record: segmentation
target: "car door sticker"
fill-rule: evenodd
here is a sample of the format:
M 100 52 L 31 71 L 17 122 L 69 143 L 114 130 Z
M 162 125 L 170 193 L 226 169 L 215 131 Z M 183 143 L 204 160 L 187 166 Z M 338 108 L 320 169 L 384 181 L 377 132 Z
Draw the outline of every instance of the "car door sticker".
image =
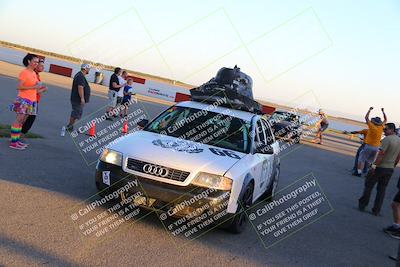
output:
M 198 147 L 197 145 L 191 142 L 186 141 L 182 140 L 178 140 L 174 141 L 170 140 L 165 140 L 157 139 L 152 141 L 152 145 L 159 146 L 163 148 L 170 148 L 177 151 L 181 152 L 194 153 L 199 153 L 203 152 L 203 149 Z
M 241 157 L 233 152 L 228 150 L 223 150 L 215 148 L 209 148 L 211 152 L 215 154 L 215 155 L 222 156 L 228 156 L 232 158 L 239 159 L 241 159 Z
M 103 183 L 109 186 L 110 186 L 110 171 L 103 171 L 102 174 Z

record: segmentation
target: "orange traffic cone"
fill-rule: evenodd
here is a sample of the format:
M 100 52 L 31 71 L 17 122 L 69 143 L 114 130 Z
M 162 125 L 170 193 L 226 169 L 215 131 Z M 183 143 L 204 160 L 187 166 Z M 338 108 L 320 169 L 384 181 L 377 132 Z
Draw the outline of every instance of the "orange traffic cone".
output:
M 87 135 L 91 136 L 95 136 L 95 124 L 93 121 L 91 128 L 90 127 L 89 131 Z
M 122 128 L 122 134 L 126 134 L 128 131 L 128 124 L 126 120 L 125 120 L 123 125 Z

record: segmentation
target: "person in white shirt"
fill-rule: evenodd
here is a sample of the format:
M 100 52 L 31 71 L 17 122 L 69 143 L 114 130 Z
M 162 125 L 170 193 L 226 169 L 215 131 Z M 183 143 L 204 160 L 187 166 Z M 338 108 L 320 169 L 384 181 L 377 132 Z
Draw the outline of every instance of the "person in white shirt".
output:
M 127 72 L 125 70 L 120 74 L 122 75 L 118 76 L 119 84 L 122 85 L 126 85 Z M 117 94 L 118 99 L 119 98 L 122 98 L 123 97 L 123 92 L 124 86 L 120 88 Z M 118 102 L 118 101 L 117 99 L 117 103 L 120 103 L 122 102 L 122 99 Z

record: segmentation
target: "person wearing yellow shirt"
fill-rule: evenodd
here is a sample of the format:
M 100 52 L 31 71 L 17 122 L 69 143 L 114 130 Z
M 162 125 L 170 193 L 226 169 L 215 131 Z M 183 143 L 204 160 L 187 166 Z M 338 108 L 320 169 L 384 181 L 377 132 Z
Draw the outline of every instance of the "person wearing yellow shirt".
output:
M 360 154 L 358 162 L 358 166 L 357 171 L 353 172 L 353 176 L 361 176 L 364 166 L 366 161 L 369 166 L 373 161 L 374 161 L 380 146 L 384 127 L 387 121 L 387 117 L 385 113 L 384 108 L 381 109 L 384 117 L 383 123 L 380 117 L 375 117 L 369 120 L 370 112 L 374 109 L 371 106 L 366 114 L 365 118 L 368 128 L 368 133 L 364 141 L 365 145 Z
M 359 200 L 359 208 L 362 212 L 367 207 L 373 189 L 376 184 L 376 195 L 372 212 L 372 213 L 378 217 L 384 200 L 386 188 L 391 178 L 395 168 L 399 162 L 400 158 L 400 138 L 395 133 L 395 123 L 387 123 L 384 127 L 384 132 L 386 137 L 382 140 L 378 155 L 375 161 L 371 166 L 365 181 L 363 193 Z M 400 232 L 398 228 L 396 233 L 400 239 Z M 399 222 L 398 217 L 395 221 L 397 225 Z M 399 202 L 399 196 L 394 201 Z

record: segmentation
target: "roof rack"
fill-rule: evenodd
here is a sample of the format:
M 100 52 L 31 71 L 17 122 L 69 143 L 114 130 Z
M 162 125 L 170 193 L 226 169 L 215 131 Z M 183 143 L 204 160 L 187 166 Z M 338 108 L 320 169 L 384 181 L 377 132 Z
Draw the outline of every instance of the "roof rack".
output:
M 220 106 L 231 108 L 236 110 L 240 110 L 258 114 L 263 114 L 262 107 L 259 103 L 254 100 L 239 93 L 234 90 L 229 88 L 225 88 L 216 84 L 211 85 L 207 83 L 207 86 L 201 86 L 190 90 L 191 98 L 192 101 L 207 103 L 212 104 L 216 103 Z
M 224 67 L 217 72 L 217 75 L 208 82 L 200 86 L 190 90 L 191 98 L 192 101 L 211 103 L 218 103 L 218 105 L 230 108 L 259 114 L 263 114 L 263 107 L 253 99 L 252 86 L 252 78 L 239 70 L 241 69 L 236 66 L 233 69 Z

